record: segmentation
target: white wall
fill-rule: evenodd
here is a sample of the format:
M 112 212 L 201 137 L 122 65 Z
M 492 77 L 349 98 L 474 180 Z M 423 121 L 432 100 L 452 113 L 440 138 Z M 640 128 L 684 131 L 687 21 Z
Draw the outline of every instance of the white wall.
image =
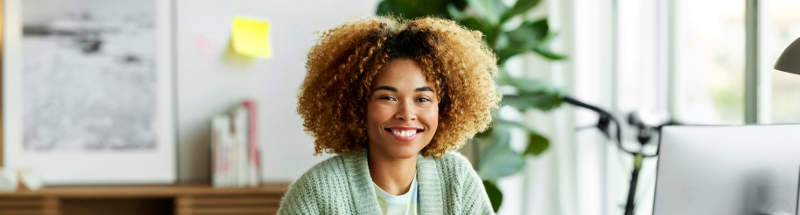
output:
M 210 128 L 210 119 L 246 98 L 256 99 L 259 105 L 259 140 L 262 151 L 262 176 L 265 182 L 288 182 L 296 179 L 310 167 L 328 157 L 313 156 L 313 139 L 304 132 L 301 119 L 295 112 L 297 91 L 305 75 L 305 57 L 316 36 L 315 32 L 329 29 L 353 16 L 373 14 L 377 6 L 377 0 L 326 0 L 322 1 L 230 0 L 176 0 L 176 25 L 177 71 L 178 169 L 180 182 L 209 182 Z M 231 22 L 234 15 L 270 20 L 272 24 L 271 37 L 273 57 L 269 59 L 258 59 L 250 63 L 225 57 L 231 32 Z

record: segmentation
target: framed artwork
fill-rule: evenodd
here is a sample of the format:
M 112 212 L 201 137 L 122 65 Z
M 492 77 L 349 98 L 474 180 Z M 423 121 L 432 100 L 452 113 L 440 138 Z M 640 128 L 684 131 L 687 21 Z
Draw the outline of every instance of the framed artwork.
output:
M 45 185 L 86 184 L 167 184 L 177 182 L 176 151 L 171 38 L 172 5 L 170 0 L 5 0 L 3 10 L 3 163 L 5 167 L 35 171 L 42 175 Z

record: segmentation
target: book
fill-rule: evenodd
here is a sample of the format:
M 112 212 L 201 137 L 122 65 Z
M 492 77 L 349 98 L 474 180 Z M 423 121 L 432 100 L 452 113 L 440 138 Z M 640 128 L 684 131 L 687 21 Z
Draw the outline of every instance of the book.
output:
M 211 146 L 212 156 L 212 185 L 215 187 L 226 187 L 228 178 L 229 166 L 227 156 L 228 155 L 227 151 L 230 144 L 228 142 L 230 138 L 230 118 L 226 115 L 217 115 L 212 120 L 212 142 Z
M 240 105 L 235 108 L 232 114 L 233 121 L 232 128 L 233 128 L 232 133 L 234 140 L 234 144 L 235 156 L 232 160 L 235 166 L 235 187 L 245 187 L 248 183 L 248 167 L 247 167 L 249 158 L 248 147 L 249 143 L 248 138 L 249 128 L 248 130 L 249 125 L 248 120 L 249 120 L 248 111 L 245 107 Z
M 249 187 L 256 187 L 260 186 L 261 182 L 260 165 L 260 148 L 258 143 L 257 134 L 257 124 L 258 120 L 257 109 L 257 103 L 253 100 L 245 100 L 242 105 L 247 109 L 249 114 L 248 139 L 249 143 L 248 144 L 248 176 L 249 174 L 248 182 Z
M 212 121 L 212 138 L 211 142 L 212 158 L 212 183 L 216 188 L 235 187 L 257 187 L 261 185 L 260 168 L 260 151 L 257 136 L 257 107 L 255 101 L 250 100 L 246 100 L 227 113 L 215 116 Z

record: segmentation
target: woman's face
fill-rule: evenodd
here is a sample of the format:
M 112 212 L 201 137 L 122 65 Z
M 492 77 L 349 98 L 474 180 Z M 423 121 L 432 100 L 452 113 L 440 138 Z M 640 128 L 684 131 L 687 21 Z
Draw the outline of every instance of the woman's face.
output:
M 369 142 L 370 152 L 382 157 L 398 159 L 415 157 L 432 139 L 437 128 L 438 122 L 438 107 L 439 99 L 434 84 L 427 81 L 420 66 L 415 60 L 405 59 L 397 59 L 389 62 L 386 68 L 376 76 L 372 84 L 372 91 L 367 107 L 366 125 Z

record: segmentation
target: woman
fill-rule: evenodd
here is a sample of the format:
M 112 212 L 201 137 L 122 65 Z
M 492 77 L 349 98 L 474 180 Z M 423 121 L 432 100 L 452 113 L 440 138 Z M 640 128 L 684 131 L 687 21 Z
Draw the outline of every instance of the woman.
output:
M 298 107 L 298 112 L 304 120 L 305 130 L 315 138 L 315 156 L 324 152 L 338 155 L 320 163 L 308 171 L 293 184 L 282 201 L 278 214 L 491 214 L 493 210 L 480 178 L 462 155 L 452 151 L 457 149 L 478 132 L 485 130 L 491 121 L 491 111 L 497 108 L 500 97 L 492 78 L 497 72 L 495 55 L 482 40 L 482 33 L 464 28 L 449 20 L 428 18 L 406 21 L 383 17 L 374 17 L 349 22 L 323 33 L 317 44 L 310 49 L 307 65 L 308 74 L 300 89 Z

